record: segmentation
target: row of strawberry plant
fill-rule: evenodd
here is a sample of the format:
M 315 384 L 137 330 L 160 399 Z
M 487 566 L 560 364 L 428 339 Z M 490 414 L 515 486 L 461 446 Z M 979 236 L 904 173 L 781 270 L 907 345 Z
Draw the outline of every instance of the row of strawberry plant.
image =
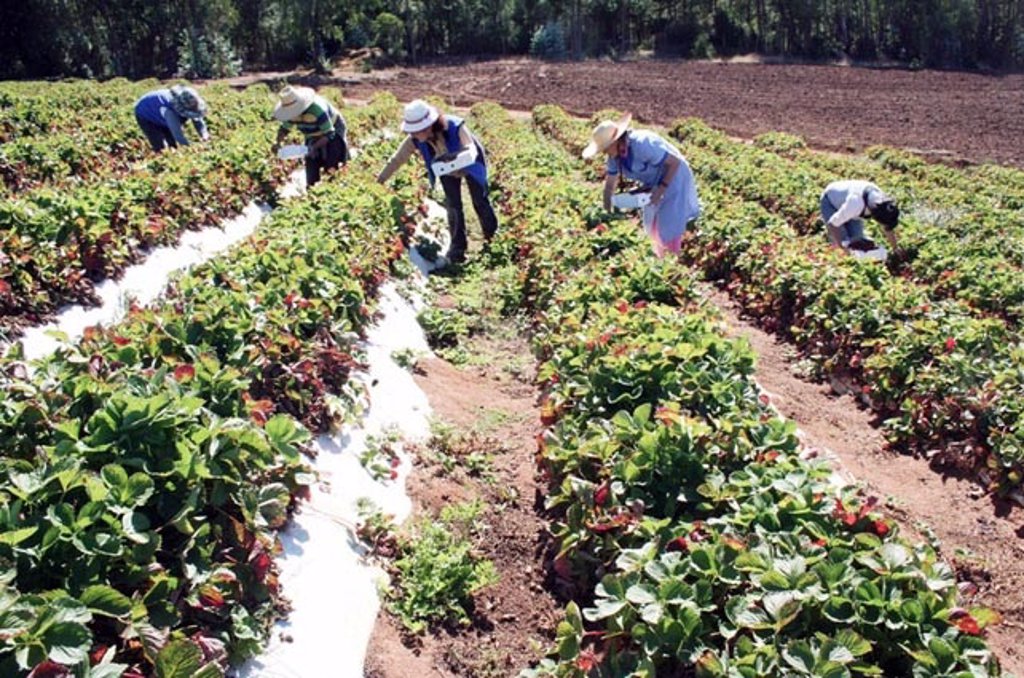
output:
M 934 301 L 921 286 L 887 274 L 882 267 L 860 264 L 832 253 L 810 239 L 793 237 L 787 223 L 760 206 L 730 197 L 731 184 L 716 182 L 715 169 L 699 170 L 707 211 L 698 237 L 687 250 L 687 259 L 703 267 L 709 277 L 726 280 L 732 293 L 770 329 L 788 334 L 827 373 L 847 374 L 861 383 L 873 406 L 885 416 L 891 440 L 901 447 L 931 454 L 969 470 L 987 469 L 993 473 L 993 486 L 1006 489 L 1019 483 L 1024 450 L 1017 436 L 1020 358 L 1013 347 L 1014 335 L 1000 320 L 977 317 L 965 304 L 951 300 Z M 714 163 L 714 157 L 704 157 L 701 162 Z
M 912 198 L 910 210 L 918 222 L 929 225 L 927 229 L 911 229 L 900 234 L 908 252 L 904 273 L 916 280 L 931 285 L 936 296 L 960 298 L 981 309 L 1003 315 L 1017 324 L 1024 313 L 1024 278 L 1021 274 L 1024 260 L 1017 245 L 1024 245 L 1024 223 L 1013 188 L 1016 170 L 991 166 L 961 170 L 927 163 L 908 152 L 886 147 L 868 148 L 868 157 L 843 157 L 805 151 L 798 138 L 781 145 L 777 134 L 773 140 L 758 140 L 759 145 L 766 145 L 794 160 L 832 173 L 836 176 L 867 176 L 886 186 L 901 186 Z
M 367 304 L 402 248 L 396 241 L 394 203 L 373 179 L 380 158 L 368 154 L 307 196 L 275 212 L 266 228 L 227 259 L 218 259 L 176 280 L 158 306 L 132 309 L 123 324 L 89 331 L 83 341 L 40 363 L 31 377 L 14 354 L 4 359 L 0 422 L 3 509 L 0 513 L 0 597 L 5 631 L 0 640 L 0 671 L 3 675 L 160 676 L 167 678 L 222 675 L 222 667 L 257 652 L 272 619 L 283 611 L 272 557 L 278 550 L 275 533 L 312 479 L 301 457 L 309 429 L 324 430 L 348 408 L 346 395 L 357 392 L 347 377 L 361 362 L 355 342 L 371 318 Z
M 536 315 L 535 343 L 548 393 L 541 416 L 548 428 L 539 438 L 538 459 L 551 484 L 547 504 L 555 512 L 556 574 L 576 584 L 576 595 L 559 627 L 555 656 L 530 673 L 537 676 L 664 675 L 694 671 L 699 675 L 934 675 L 955 670 L 998 676 L 998 665 L 977 636 L 987 616 L 958 609 L 953 574 L 928 546 L 907 544 L 873 502 L 847 492 L 836 499 L 823 464 L 801 460 L 793 424 L 777 419 L 752 381 L 753 353 L 746 344 L 725 339 L 714 316 L 696 302 L 692 278 L 670 260 L 654 261 L 632 222 L 597 222 L 594 188 L 575 183 L 572 163 L 493 110 L 475 109 L 496 166 L 496 182 L 518 246 L 513 251 L 524 273 L 504 295 L 522 299 Z
M 906 212 L 899 230 L 902 251 L 896 262 L 903 276 L 923 285 L 933 299 L 959 298 L 979 309 L 979 313 L 1003 317 L 1017 325 L 1024 316 L 1024 280 L 1020 258 L 1013 245 L 1018 242 L 1024 246 L 1024 231 L 1013 225 L 1024 225 L 1018 210 L 997 208 L 983 194 L 945 188 L 880 166 L 866 167 L 864 159 L 843 159 L 829 155 L 792 150 L 782 155 L 731 140 L 696 121 L 674 126 L 675 137 L 683 143 L 688 154 L 696 144 L 713 150 L 718 157 L 713 175 L 744 195 L 786 218 L 797 231 L 822 238 L 817 199 L 824 185 L 836 178 L 868 175 L 898 198 Z M 776 139 L 760 145 L 776 149 L 780 144 Z
M 77 117 L 72 123 L 42 136 L 30 136 L 7 142 L 0 149 L 0 176 L 11 196 L 39 186 L 73 186 L 97 181 L 100 177 L 129 174 L 135 163 L 150 157 L 152 153 L 134 118 L 132 103 L 145 89 L 134 88 L 125 92 L 123 100 L 112 109 L 75 110 Z M 258 85 L 241 92 L 222 86 L 212 86 L 200 89 L 210 106 L 208 124 L 212 137 L 225 136 L 244 126 L 259 127 L 267 124 L 270 94 L 265 86 Z M 60 96 L 54 86 L 41 85 L 41 90 L 57 100 Z
M 150 247 L 175 243 L 184 230 L 207 226 L 241 210 L 253 198 L 276 203 L 276 190 L 285 177 L 286 165 L 269 156 L 272 128 L 268 125 L 244 124 L 228 137 L 214 139 L 200 153 L 166 153 L 147 162 L 144 168 L 123 177 L 112 177 L 95 185 L 73 190 L 41 189 L 24 198 L 0 203 L 0 265 L 0 331 L 13 335 L 22 324 L 37 322 L 65 302 L 93 303 L 95 281 L 114 276 L 143 257 Z M 393 103 L 351 111 L 353 135 L 370 134 L 369 125 L 378 125 L 383 111 L 393 111 Z M 252 107 L 244 113 L 251 120 L 263 114 Z M 261 102 L 260 89 L 250 100 L 251 105 Z

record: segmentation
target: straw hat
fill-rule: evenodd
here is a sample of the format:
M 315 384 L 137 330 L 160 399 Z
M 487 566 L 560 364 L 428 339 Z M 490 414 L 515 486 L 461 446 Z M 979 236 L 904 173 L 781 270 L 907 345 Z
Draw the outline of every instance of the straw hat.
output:
M 278 93 L 279 100 L 275 106 L 273 113 L 273 117 L 278 120 L 284 122 L 292 120 L 300 115 L 314 101 L 315 93 L 313 89 L 305 87 L 294 87 L 287 85 Z
M 588 159 L 605 150 L 625 133 L 631 121 L 631 114 L 627 113 L 616 122 L 608 120 L 603 121 L 593 129 L 590 143 L 585 148 L 582 153 L 583 159 Z
M 402 131 L 410 134 L 418 132 L 428 128 L 439 118 L 439 111 L 433 106 L 422 100 L 416 99 L 405 106 L 403 116 L 403 120 L 401 126 Z
M 205 114 L 207 110 L 207 105 L 195 89 L 179 85 L 175 85 L 170 88 L 171 99 L 171 106 L 178 115 L 192 119 L 202 118 Z

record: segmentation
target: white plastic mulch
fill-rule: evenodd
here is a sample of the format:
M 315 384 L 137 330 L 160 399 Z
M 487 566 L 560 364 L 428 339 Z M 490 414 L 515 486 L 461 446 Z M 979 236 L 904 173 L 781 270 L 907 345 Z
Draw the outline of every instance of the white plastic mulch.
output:
M 406 518 L 412 506 L 403 486 L 411 465 L 407 454 L 396 444 L 400 462 L 395 480 L 376 481 L 360 462 L 369 436 L 381 437 L 386 431 L 398 432 L 403 441 L 425 440 L 429 433 L 429 403 L 408 372 L 393 361 L 392 352 L 405 349 L 425 353 L 430 352 L 416 317 L 416 309 L 389 284 L 383 288 L 379 308 L 383 317 L 370 329 L 367 342 L 369 407 L 363 421 L 337 436 L 323 435 L 315 442 L 318 455 L 315 466 L 323 482 L 313 490 L 311 497 L 281 536 L 285 553 L 277 559 L 283 591 L 293 606 L 288 618 L 275 626 L 268 646 L 262 655 L 244 665 L 237 673 L 243 678 L 310 678 L 324 675 L 339 678 L 362 676 L 367 645 L 380 607 L 378 585 L 384 575 L 379 569 L 363 561 L 365 550 L 352 532 L 359 519 L 356 507 L 359 498 L 367 498 L 398 523 Z
M 253 202 L 248 205 L 241 214 L 220 224 L 197 231 L 185 231 L 177 245 L 157 248 L 150 252 L 143 263 L 127 268 L 120 280 L 106 280 L 96 285 L 96 292 L 102 303 L 98 306 L 69 305 L 59 310 L 54 321 L 26 329 L 20 339 L 27 362 L 53 354 L 64 343 L 75 343 L 89 326 L 114 324 L 123 317 L 131 301 L 144 305 L 150 303 L 159 296 L 166 286 L 171 274 L 204 262 L 252 234 L 264 217 L 271 212 L 270 207 Z M 282 191 L 282 197 L 293 197 L 304 192 L 305 176 L 301 171 L 293 174 L 289 182 Z M 64 334 L 66 339 L 54 335 Z

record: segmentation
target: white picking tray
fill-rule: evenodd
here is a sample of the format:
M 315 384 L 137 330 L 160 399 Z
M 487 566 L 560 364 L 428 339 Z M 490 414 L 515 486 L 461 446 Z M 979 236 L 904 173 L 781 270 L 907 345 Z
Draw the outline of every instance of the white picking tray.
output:
M 841 244 L 846 251 L 856 259 L 863 260 L 873 260 L 883 262 L 887 260 L 888 253 L 885 247 L 877 244 L 873 249 L 867 250 L 849 248 L 850 243 L 845 240 Z
M 435 176 L 443 176 L 472 165 L 475 160 L 471 149 L 467 149 L 460 152 L 456 155 L 448 154 L 439 157 L 432 163 L 431 167 Z
M 305 145 L 298 145 L 294 144 L 282 146 L 278 151 L 278 158 L 285 160 L 305 157 L 308 152 L 308 147 Z
M 638 209 L 647 206 L 651 201 L 651 192 L 629 192 L 615 194 L 612 199 L 612 205 L 617 208 L 622 209 Z
M 888 253 L 886 247 L 879 246 L 874 249 L 866 251 L 850 250 L 850 253 L 857 259 L 874 260 L 883 262 L 887 260 Z

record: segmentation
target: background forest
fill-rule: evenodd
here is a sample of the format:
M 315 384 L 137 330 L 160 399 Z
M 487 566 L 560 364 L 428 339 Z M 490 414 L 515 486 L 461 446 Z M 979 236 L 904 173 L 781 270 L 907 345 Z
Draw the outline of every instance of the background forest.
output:
M 817 59 L 848 58 L 861 61 L 897 61 L 915 67 L 1015 70 L 1024 65 L 1024 0 L 164 0 L 158 3 L 147 0 L 25 0 L 5 3 L 0 13 L 0 78 L 154 76 L 215 77 L 252 69 L 306 65 L 324 69 L 346 50 L 374 47 L 383 63 L 410 62 L 445 56 L 530 54 L 546 58 L 620 56 L 643 50 L 659 55 L 701 58 L 756 52 L 765 55 Z

